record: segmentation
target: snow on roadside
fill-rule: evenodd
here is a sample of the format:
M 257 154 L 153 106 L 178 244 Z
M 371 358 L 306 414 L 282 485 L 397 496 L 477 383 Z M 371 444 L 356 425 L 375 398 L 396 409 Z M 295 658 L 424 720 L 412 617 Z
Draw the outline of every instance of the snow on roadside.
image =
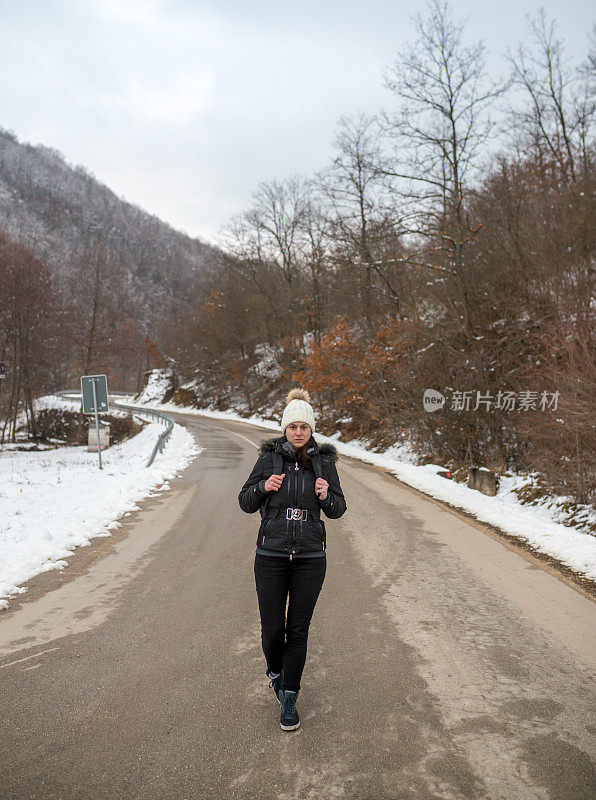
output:
M 67 410 L 77 412 L 81 412 L 81 402 L 80 397 L 76 399 L 63 398 L 56 395 L 46 395 L 34 400 L 34 408 L 36 412 L 43 409 L 52 409 Z M 123 410 L 119 410 L 111 406 L 109 410 L 109 414 L 115 416 L 128 416 L 128 412 Z M 25 422 L 25 415 L 22 411 L 20 416 Z M 100 417 L 104 416 L 103 413 Z
M 77 546 L 86 545 L 96 536 L 109 536 L 112 529 L 121 526 L 117 520 L 125 514 L 138 509 L 137 502 L 169 488 L 167 481 L 173 478 L 202 450 L 184 427 L 176 424 L 162 454 L 158 454 L 151 467 L 145 467 L 157 437 L 164 429 L 160 423 L 150 423 L 139 434 L 102 452 L 103 469 L 99 471 L 97 453 L 87 452 L 86 446 L 64 447 L 38 453 L 5 450 L 0 453 L 0 598 L 26 592 L 20 585 L 36 574 L 68 565 L 64 560 Z M 0 610 L 7 607 L 7 601 L 0 599 Z M 63 408 L 69 401 L 56 400 Z
M 0 446 L 0 450 L 22 450 L 29 449 L 33 451 L 49 450 L 54 448 L 56 444 L 64 444 L 63 440 L 49 438 L 48 443 L 30 441 L 26 431 L 27 419 L 25 411 L 21 410 L 17 417 L 16 425 L 17 437 L 17 442 L 5 442 Z M 71 411 L 77 413 L 81 411 L 81 403 L 80 399 L 65 398 L 54 395 L 46 395 L 33 400 L 35 413 L 45 410 L 52 410 Z M 109 410 L 109 417 L 128 417 L 129 411 L 119 410 L 112 405 Z M 147 420 L 143 417 L 133 415 L 133 417 L 144 424 Z M 100 419 L 104 418 L 105 414 L 101 414 Z
M 546 508 L 537 508 L 522 504 L 511 492 L 511 482 L 503 481 L 503 487 L 495 497 L 487 496 L 464 485 L 437 475 L 437 465 L 418 466 L 412 463 L 412 455 L 406 446 L 396 445 L 383 453 L 376 453 L 367 449 L 364 444 L 354 441 L 347 443 L 340 441 L 337 436 L 327 437 L 317 433 L 316 440 L 334 443 L 340 453 L 385 468 L 400 480 L 429 495 L 470 513 L 478 519 L 527 542 L 535 549 L 558 560 L 580 574 L 596 581 L 596 537 L 555 521 L 550 510 Z M 161 410 L 251 423 L 281 433 L 279 423 L 274 420 L 264 419 L 257 416 L 242 417 L 232 412 L 201 410 L 191 407 L 184 407 L 171 403 L 163 404 L 152 402 L 146 406 Z M 130 397 L 126 402 L 141 406 L 146 405 Z

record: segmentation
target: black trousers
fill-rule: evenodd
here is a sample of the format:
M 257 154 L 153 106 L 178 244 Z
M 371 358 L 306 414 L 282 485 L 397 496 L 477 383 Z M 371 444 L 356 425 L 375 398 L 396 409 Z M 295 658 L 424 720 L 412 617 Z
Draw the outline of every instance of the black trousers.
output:
M 255 557 L 254 570 L 261 622 L 262 645 L 268 668 L 277 673 L 283 672 L 284 689 L 298 691 L 306 659 L 308 632 L 312 616 L 326 574 L 326 555 L 319 557 L 290 559 L 286 557 L 265 556 L 257 553 Z

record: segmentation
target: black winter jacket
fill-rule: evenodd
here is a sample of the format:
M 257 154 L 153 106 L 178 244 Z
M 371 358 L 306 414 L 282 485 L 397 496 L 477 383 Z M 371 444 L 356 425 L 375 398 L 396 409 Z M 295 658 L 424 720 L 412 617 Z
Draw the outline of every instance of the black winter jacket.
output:
M 257 548 L 289 554 L 296 554 L 326 550 L 326 535 L 325 524 L 320 518 L 321 508 L 328 518 L 336 519 L 342 516 L 347 509 L 335 463 L 337 459 L 337 449 L 331 444 L 318 445 L 312 438 L 307 451 L 313 462 L 313 466 L 320 464 L 321 475 L 329 484 L 327 498 L 323 501 L 319 500 L 314 488 L 316 477 L 313 469 L 305 469 L 295 460 L 291 446 L 284 437 L 261 441 L 260 454 L 249 477 L 242 488 L 238 497 L 240 508 L 247 513 L 254 513 L 260 509 L 262 518 L 257 540 Z M 278 491 L 265 492 L 264 483 L 271 475 L 285 473 L 282 485 Z M 305 519 L 290 519 L 289 508 L 306 510 Z M 281 469 L 274 467 L 282 458 L 284 463 Z

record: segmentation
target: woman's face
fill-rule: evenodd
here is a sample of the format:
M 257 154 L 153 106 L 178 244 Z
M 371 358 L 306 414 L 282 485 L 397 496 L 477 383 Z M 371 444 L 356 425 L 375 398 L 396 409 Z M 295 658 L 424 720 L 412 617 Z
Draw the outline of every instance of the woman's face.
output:
M 312 433 L 310 426 L 304 422 L 295 422 L 288 425 L 285 430 L 285 436 L 295 449 L 302 447 L 305 443 L 309 441 Z

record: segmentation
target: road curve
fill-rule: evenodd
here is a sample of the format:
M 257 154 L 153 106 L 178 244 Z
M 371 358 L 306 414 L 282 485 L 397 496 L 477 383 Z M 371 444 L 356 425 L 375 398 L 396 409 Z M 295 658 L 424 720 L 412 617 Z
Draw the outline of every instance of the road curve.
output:
M 280 731 L 278 705 L 265 680 L 252 564 L 258 517 L 240 512 L 236 496 L 256 458 L 256 444 L 271 433 L 250 425 L 174 413 L 205 449 L 164 494 L 147 500 L 115 535 L 78 551 L 64 572 L 48 573 L 31 581 L 29 594 L 0 615 L 0 798 L 15 800 L 112 800 L 116 798 L 284 800 L 460 800 L 467 798 L 514 800 L 574 800 L 594 798 L 594 607 L 591 600 L 468 522 L 374 467 L 342 457 L 338 467 L 349 510 L 341 520 L 328 522 L 328 573 L 313 619 L 299 707 L 303 726 L 293 734 Z

